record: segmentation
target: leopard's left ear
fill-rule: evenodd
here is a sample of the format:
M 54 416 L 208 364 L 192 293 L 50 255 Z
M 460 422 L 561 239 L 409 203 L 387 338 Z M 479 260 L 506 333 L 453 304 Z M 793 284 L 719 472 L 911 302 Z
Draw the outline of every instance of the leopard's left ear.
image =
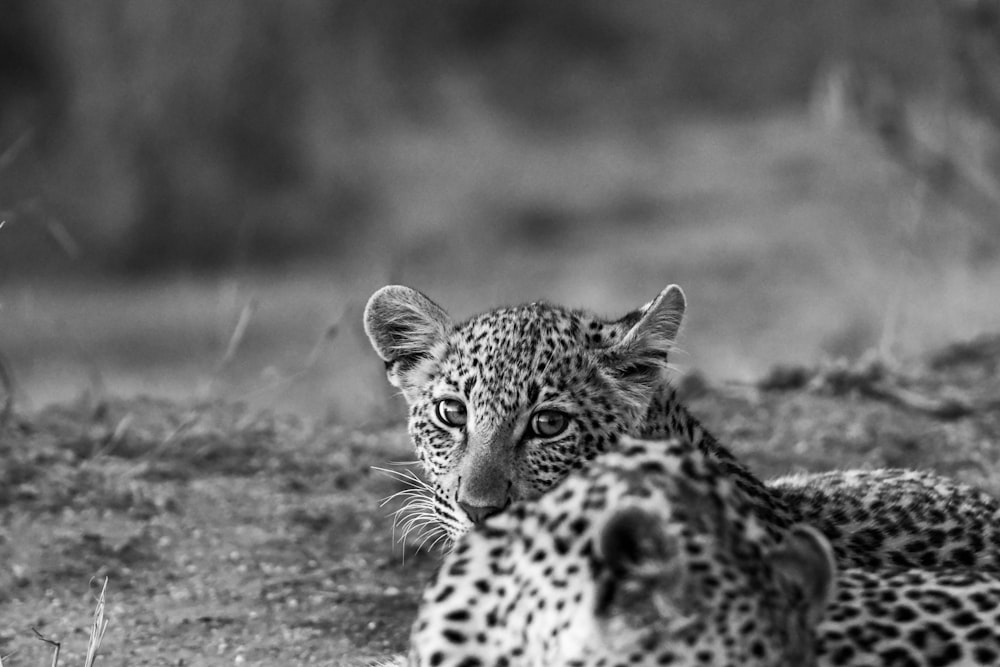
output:
M 804 606 L 809 627 L 814 627 L 822 620 L 829 602 L 835 594 L 836 565 L 831 546 L 826 537 L 813 527 L 803 524 L 791 526 L 783 542 L 772 548 L 768 556 L 775 576 L 785 590 L 799 599 Z
M 646 510 L 635 507 L 624 507 L 616 511 L 606 520 L 599 533 L 598 550 L 600 556 L 613 574 L 619 577 L 647 576 L 660 571 L 663 566 L 677 556 L 678 548 L 674 540 L 668 537 L 663 529 L 659 519 Z
M 596 602 L 596 613 L 603 618 L 621 617 L 637 621 L 639 625 L 655 622 L 665 613 L 671 613 L 683 603 L 683 577 L 679 576 L 678 567 L 679 545 L 674 537 L 666 533 L 660 518 L 644 509 L 633 507 L 623 507 L 614 511 L 600 528 L 597 538 L 597 556 L 604 564 L 607 570 L 599 585 Z
M 607 568 L 607 578 L 597 600 L 598 615 L 610 616 L 620 612 L 635 615 L 657 614 L 655 597 L 662 582 L 677 583 L 680 578 L 662 575 L 674 566 L 679 550 L 676 540 L 666 534 L 658 517 L 639 507 L 622 507 L 611 514 L 600 528 L 597 538 L 597 555 Z
M 646 304 L 638 311 L 642 315 L 622 339 L 623 344 L 631 338 L 643 336 L 650 340 L 654 338 L 659 340 L 668 342 L 671 346 L 676 341 L 686 308 L 686 299 L 682 290 L 677 284 L 671 284 L 662 290 L 653 300 Z
M 682 289 L 676 285 L 669 285 L 641 309 L 620 320 L 629 327 L 616 342 L 607 349 L 607 358 L 612 369 L 632 380 L 648 379 L 653 383 L 659 379 L 660 371 L 666 368 L 669 353 L 674 347 L 686 307 L 686 302 Z

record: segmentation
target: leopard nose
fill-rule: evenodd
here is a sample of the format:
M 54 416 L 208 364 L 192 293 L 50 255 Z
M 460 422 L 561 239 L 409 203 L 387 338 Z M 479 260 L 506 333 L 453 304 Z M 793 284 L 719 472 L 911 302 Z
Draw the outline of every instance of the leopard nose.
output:
M 467 514 L 474 524 L 480 524 L 488 518 L 501 512 L 504 508 L 500 506 L 482 506 L 472 505 L 465 502 L 459 501 L 459 505 Z

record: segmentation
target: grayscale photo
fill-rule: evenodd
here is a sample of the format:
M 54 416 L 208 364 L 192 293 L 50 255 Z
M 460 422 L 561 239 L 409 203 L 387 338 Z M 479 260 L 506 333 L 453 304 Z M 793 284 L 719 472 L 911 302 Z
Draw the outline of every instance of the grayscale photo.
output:
M 403 667 L 889 667 L 1000 665 L 1000 0 L 0 0 L 0 667 L 266 666 Z

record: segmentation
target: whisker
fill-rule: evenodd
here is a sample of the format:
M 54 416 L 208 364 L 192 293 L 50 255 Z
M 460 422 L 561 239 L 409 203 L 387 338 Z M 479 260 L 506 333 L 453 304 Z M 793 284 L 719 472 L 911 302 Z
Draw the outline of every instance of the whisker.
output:
M 422 494 L 410 499 L 409 502 L 392 513 L 393 519 L 393 542 L 403 544 L 409 541 L 420 540 L 432 536 L 440 528 L 437 526 L 438 520 L 433 511 L 433 504 L 430 499 Z M 396 535 L 397 529 L 401 531 L 398 539 Z
M 383 498 L 380 502 L 380 507 L 397 498 L 411 498 L 410 502 L 414 502 L 427 499 L 427 492 L 423 490 L 413 489 L 408 489 L 396 492 L 387 497 Z
M 428 548 L 428 551 L 433 551 L 438 545 L 441 541 L 447 539 L 447 533 L 443 532 L 434 541 Z
M 421 521 L 421 517 L 417 516 L 418 517 L 411 518 L 402 523 L 400 526 L 403 531 L 404 537 Z
M 419 533 L 424 531 L 427 526 L 434 526 L 437 522 L 436 517 L 422 513 L 411 517 L 401 524 L 402 529 L 406 535 L 415 531 Z
M 418 508 L 422 508 L 431 509 L 433 506 L 431 500 L 426 493 L 420 493 L 408 494 L 407 498 L 404 504 L 392 514 L 397 514 L 403 511 L 412 510 Z
M 406 507 L 402 509 L 410 510 L 398 517 L 399 521 L 402 525 L 407 525 L 426 517 L 430 518 L 434 517 L 426 509 Z
M 406 515 L 421 511 L 425 511 L 429 512 L 433 511 L 433 504 L 429 498 L 422 496 L 411 496 L 401 507 L 390 513 L 391 516 L 398 517 L 401 515 Z M 386 504 L 391 498 L 383 502 L 382 505 Z
M 417 551 L 421 550 L 424 546 L 432 537 L 437 538 L 431 543 L 432 547 L 442 539 L 447 537 L 447 535 L 439 526 L 435 526 L 432 530 L 428 531 L 421 539 L 416 546 Z
M 388 514 L 393 518 L 392 543 L 404 545 L 402 557 L 405 564 L 406 544 L 413 545 L 413 549 L 418 552 L 424 550 L 431 551 L 449 538 L 449 534 L 443 527 L 439 516 L 434 488 L 411 469 L 395 470 L 372 465 L 372 469 L 386 475 L 396 481 L 403 483 L 406 487 L 389 495 L 381 500 L 379 506 L 383 507 L 394 502 L 402 503 L 400 507 Z M 393 462 L 389 465 L 408 466 L 419 462 Z
M 421 529 L 425 526 L 432 525 L 436 522 L 433 517 L 419 517 L 407 522 L 403 527 L 404 533 L 404 537 L 412 531 L 417 529 Z
M 422 538 L 416 543 L 415 548 L 417 552 L 421 551 L 424 545 L 429 539 L 436 534 L 432 532 L 427 532 L 429 533 L 424 534 Z
M 404 481 L 413 485 L 429 489 L 429 485 L 415 473 L 409 469 L 402 471 L 394 470 L 377 466 L 372 466 L 371 469 L 380 472 L 396 479 Z

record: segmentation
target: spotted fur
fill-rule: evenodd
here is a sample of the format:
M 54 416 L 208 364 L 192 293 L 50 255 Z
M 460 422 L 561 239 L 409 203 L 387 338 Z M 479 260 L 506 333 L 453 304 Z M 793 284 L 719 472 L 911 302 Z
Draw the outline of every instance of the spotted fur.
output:
M 599 456 L 586 471 L 574 474 L 537 501 L 520 502 L 460 539 L 425 594 L 411 637 L 410 667 L 617 667 L 649 665 L 743 667 L 994 665 L 1000 663 L 1000 576 L 973 570 L 912 570 L 878 574 L 861 568 L 838 571 L 827 539 L 802 523 L 779 532 L 763 523 L 753 503 L 722 466 L 688 443 L 634 441 L 626 437 L 617 451 Z
M 669 357 L 686 307 L 679 287 L 670 285 L 646 305 L 618 319 L 604 319 L 590 312 L 541 303 L 492 310 L 457 323 L 425 295 L 404 286 L 387 286 L 373 295 L 365 311 L 365 327 L 374 347 L 385 362 L 390 382 L 400 389 L 409 406 L 409 431 L 430 484 L 426 492 L 411 493 L 409 526 L 429 524 L 454 539 L 513 502 L 535 498 L 600 454 L 616 448 L 621 437 L 676 438 L 691 443 L 730 477 L 771 531 L 781 531 L 800 521 L 815 525 L 829 537 L 839 564 L 873 568 L 979 566 L 1000 570 L 1000 502 L 984 493 L 928 473 L 888 470 L 787 477 L 765 484 L 737 460 L 678 401 L 666 378 Z M 566 428 L 549 437 L 533 432 L 531 425 L 539 415 L 564 414 Z M 466 422 L 454 426 L 443 419 L 460 404 Z
M 683 314 L 684 296 L 678 287 L 668 288 L 646 307 L 610 322 L 588 312 L 539 303 L 494 310 L 454 324 L 442 309 L 421 294 L 406 287 L 389 286 L 374 294 L 366 309 L 365 326 L 372 343 L 386 363 L 389 380 L 401 390 L 409 406 L 409 431 L 423 466 L 434 487 L 434 508 L 440 525 L 454 538 L 466 531 L 483 515 L 501 510 L 515 500 L 534 498 L 640 424 L 658 387 Z M 542 437 L 529 431 L 533 415 L 552 411 L 567 416 L 566 429 L 552 437 Z M 436 406 L 448 398 L 466 405 L 468 423 L 462 428 L 451 427 L 439 418 Z

